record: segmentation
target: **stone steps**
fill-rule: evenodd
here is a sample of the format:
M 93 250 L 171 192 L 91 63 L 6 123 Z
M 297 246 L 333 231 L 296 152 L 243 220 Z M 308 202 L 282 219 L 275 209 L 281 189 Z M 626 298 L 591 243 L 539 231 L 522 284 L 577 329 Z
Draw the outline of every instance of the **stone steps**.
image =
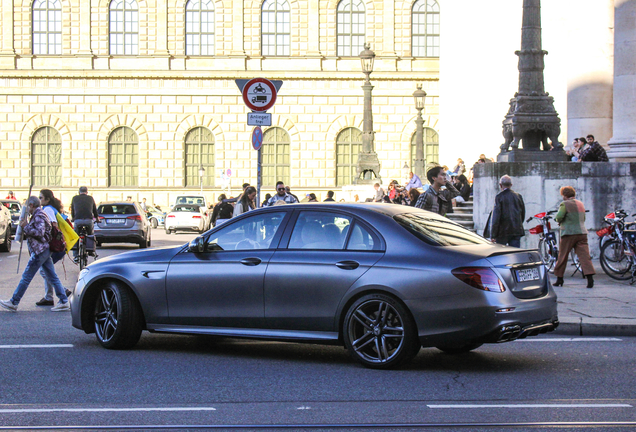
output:
M 446 215 L 447 218 L 456 222 L 468 229 L 474 232 L 473 209 L 472 195 L 466 203 L 460 203 L 456 206 L 453 207 L 453 212 Z

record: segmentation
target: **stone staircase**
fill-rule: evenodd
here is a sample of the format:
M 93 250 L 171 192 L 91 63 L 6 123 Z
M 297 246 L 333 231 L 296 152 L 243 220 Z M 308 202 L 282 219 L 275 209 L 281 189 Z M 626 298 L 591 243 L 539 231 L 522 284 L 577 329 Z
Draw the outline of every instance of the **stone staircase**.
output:
M 467 202 L 463 203 L 458 203 L 457 206 L 453 207 L 453 213 L 448 213 L 446 216 L 447 218 L 456 222 L 460 224 L 469 230 L 474 231 L 473 210 L 473 197 L 471 196 Z

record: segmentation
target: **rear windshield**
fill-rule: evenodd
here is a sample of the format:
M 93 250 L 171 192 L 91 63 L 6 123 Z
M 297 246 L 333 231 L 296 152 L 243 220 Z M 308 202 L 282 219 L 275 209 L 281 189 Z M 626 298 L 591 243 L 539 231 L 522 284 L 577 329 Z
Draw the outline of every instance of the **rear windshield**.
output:
M 200 212 L 200 207 L 195 205 L 176 205 L 173 209 L 174 212 Z
M 204 205 L 204 199 L 200 196 L 182 196 L 177 198 L 175 205 L 182 204 L 191 204 L 202 206 Z
M 137 214 L 137 211 L 133 205 L 125 204 L 106 204 L 98 206 L 98 214 L 105 215 L 126 215 Z
M 394 220 L 415 236 L 428 244 L 435 246 L 454 246 L 480 244 L 490 244 L 487 240 L 455 223 L 443 218 L 428 217 L 426 214 L 420 214 L 413 213 L 409 214 L 403 214 L 394 216 Z

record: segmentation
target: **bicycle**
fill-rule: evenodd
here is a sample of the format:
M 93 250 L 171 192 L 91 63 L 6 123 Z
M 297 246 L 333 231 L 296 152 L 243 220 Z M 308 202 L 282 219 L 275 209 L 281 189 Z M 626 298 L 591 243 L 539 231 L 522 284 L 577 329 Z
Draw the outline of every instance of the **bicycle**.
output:
M 551 211 L 538 213 L 526 220 L 526 224 L 533 219 L 539 220 L 539 225 L 529 229 L 529 234 L 540 235 L 538 246 L 538 250 L 542 260 L 548 271 L 552 270 L 558 258 L 559 253 L 558 244 L 556 237 L 556 232 L 552 231 L 550 221 L 552 219 L 551 215 L 557 212 L 556 209 Z M 570 254 L 575 270 L 572 274 L 572 277 L 577 271 L 581 271 L 579 259 L 573 249 Z
M 84 269 L 88 264 L 88 257 L 91 256 L 96 260 L 98 256 L 95 252 L 95 242 L 94 235 L 88 235 L 86 230 L 86 226 L 81 226 L 79 234 L 79 238 L 77 244 L 78 253 L 77 258 L 77 262 L 79 265 L 80 271 Z
M 630 285 L 636 283 L 636 230 L 630 230 L 625 228 L 636 224 L 636 222 L 625 222 L 623 217 L 616 217 L 616 211 L 605 217 L 605 222 L 609 223 L 614 229 L 613 232 L 615 238 L 605 242 L 601 249 L 600 255 L 600 259 L 601 266 L 606 274 L 612 278 L 618 280 L 626 280 L 631 279 Z M 607 216 L 615 216 L 613 218 Z
M 609 225 L 603 228 L 596 231 L 596 233 L 599 238 L 599 251 L 601 250 L 604 244 L 608 241 L 617 239 L 616 230 L 616 226 L 617 222 L 624 220 L 628 215 L 624 210 L 617 210 L 611 213 L 610 213 L 604 217 L 604 222 Z

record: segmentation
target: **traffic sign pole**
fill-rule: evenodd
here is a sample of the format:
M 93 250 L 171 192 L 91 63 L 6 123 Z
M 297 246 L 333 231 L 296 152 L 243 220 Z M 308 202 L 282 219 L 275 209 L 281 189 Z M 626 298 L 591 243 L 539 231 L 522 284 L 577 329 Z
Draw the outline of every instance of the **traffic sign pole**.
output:
M 258 149 L 257 154 L 257 199 L 256 206 L 258 209 L 261 205 L 261 200 L 262 174 L 262 146 Z

